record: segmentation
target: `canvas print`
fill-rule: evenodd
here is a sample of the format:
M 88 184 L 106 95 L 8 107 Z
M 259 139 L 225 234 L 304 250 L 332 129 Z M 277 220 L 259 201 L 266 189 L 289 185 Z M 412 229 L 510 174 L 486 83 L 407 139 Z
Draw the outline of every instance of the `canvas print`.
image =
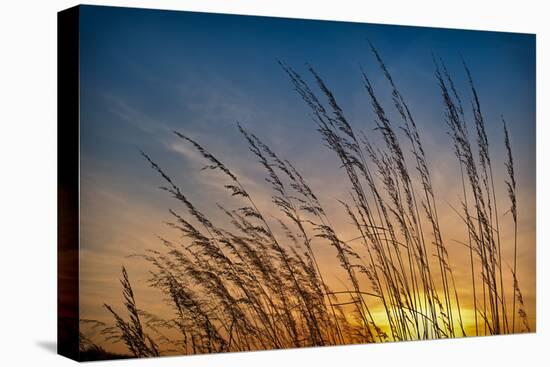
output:
M 79 360 L 90 360 L 249 351 L 482 336 L 536 332 L 535 255 L 535 35 L 528 34 L 107 7 L 81 6 L 59 13 L 59 352 Z

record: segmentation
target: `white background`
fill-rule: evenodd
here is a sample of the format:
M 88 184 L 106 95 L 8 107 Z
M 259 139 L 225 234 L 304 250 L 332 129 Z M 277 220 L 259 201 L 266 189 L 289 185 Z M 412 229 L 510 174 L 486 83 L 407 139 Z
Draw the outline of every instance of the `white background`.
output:
M 75 363 L 55 354 L 56 324 L 56 12 L 76 4 L 72 1 L 12 1 L 2 1 L 0 16 L 0 261 L 0 366 L 64 366 Z M 396 1 L 385 0 L 339 1 L 322 4 L 320 0 L 236 1 L 209 0 L 175 1 L 137 1 L 88 1 L 89 4 L 115 5 L 338 20 L 537 33 L 537 188 L 537 302 L 537 333 L 529 335 L 338 347 L 154 359 L 135 361 L 103 362 L 105 366 L 252 366 L 336 366 L 350 363 L 355 365 L 472 366 L 480 365 L 529 366 L 548 365 L 550 344 L 549 317 L 549 236 L 548 225 L 550 204 L 548 162 L 550 158 L 549 107 L 542 101 L 550 101 L 549 85 L 550 65 L 550 28 L 545 1 L 470 0 Z

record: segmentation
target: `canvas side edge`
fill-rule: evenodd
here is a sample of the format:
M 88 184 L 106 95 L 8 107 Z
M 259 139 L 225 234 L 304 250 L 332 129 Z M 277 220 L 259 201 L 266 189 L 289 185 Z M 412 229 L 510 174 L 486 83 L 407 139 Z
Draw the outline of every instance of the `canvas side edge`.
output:
M 79 360 L 79 227 L 80 223 L 79 202 L 79 23 L 80 11 L 79 7 L 74 7 L 58 13 L 57 30 L 57 54 L 58 58 L 57 67 L 57 80 L 58 86 L 57 103 L 58 129 L 57 136 L 58 140 L 57 144 L 58 216 L 58 223 L 57 298 L 57 350 L 59 354 L 74 360 Z

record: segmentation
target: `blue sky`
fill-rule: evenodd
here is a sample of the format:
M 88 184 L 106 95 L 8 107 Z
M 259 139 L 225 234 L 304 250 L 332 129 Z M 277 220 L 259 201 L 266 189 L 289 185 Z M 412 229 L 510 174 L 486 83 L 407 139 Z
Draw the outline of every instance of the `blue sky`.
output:
M 487 117 L 495 122 L 501 113 L 509 120 L 516 145 L 534 146 L 535 82 L 535 39 L 532 35 L 302 20 L 102 7 L 83 7 L 81 26 L 82 145 L 84 155 L 98 161 L 108 158 L 130 170 L 136 149 L 158 149 L 155 139 L 161 128 L 190 130 L 202 134 L 223 129 L 222 140 L 239 139 L 234 125 L 237 120 L 267 138 L 292 128 L 295 141 L 318 141 L 307 118 L 307 110 L 296 94 L 292 92 L 290 83 L 277 63 L 278 58 L 293 66 L 300 72 L 305 72 L 305 63 L 311 63 L 327 81 L 355 125 L 366 130 L 372 125 L 372 116 L 359 74 L 359 67 L 363 66 L 375 82 L 379 81 L 381 94 L 384 86 L 366 42 L 367 37 L 378 48 L 402 90 L 430 130 L 443 128 L 439 93 L 433 73 L 432 53 L 442 57 L 466 93 L 461 54 L 472 69 Z M 294 153 L 293 144 L 284 148 Z M 493 123 L 496 132 L 501 124 Z

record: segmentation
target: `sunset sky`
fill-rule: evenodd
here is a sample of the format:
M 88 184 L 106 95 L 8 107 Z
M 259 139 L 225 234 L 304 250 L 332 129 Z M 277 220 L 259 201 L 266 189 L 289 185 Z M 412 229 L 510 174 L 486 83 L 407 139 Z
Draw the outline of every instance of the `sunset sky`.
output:
M 176 236 L 164 223 L 171 218 L 167 209 L 179 209 L 177 202 L 157 188 L 163 183 L 138 152 L 144 150 L 167 172 L 201 210 L 213 218 L 221 218 L 214 204 L 231 202 L 216 173 L 199 171 L 205 163 L 199 154 L 172 133 L 175 129 L 197 140 L 236 172 L 266 212 L 271 211 L 269 186 L 264 181 L 265 174 L 237 129 L 237 121 L 263 140 L 282 157 L 292 161 L 318 195 L 343 239 L 357 236 L 337 200 L 349 200 L 349 182 L 344 178 L 334 153 L 324 147 L 309 112 L 276 60 L 285 61 L 310 81 L 306 64 L 311 64 L 329 85 L 355 129 L 364 131 L 376 143 L 381 143 L 368 97 L 361 80 L 360 67 L 364 68 L 387 110 L 394 116 L 390 91 L 370 51 L 367 40 L 375 44 L 415 116 L 433 176 L 444 240 L 449 248 L 458 287 L 465 296 L 465 309 L 471 311 L 468 251 L 452 240 L 463 241 L 467 233 L 452 208 L 460 208 L 461 183 L 458 166 L 444 120 L 444 112 L 431 55 L 441 56 L 453 76 L 467 106 L 470 96 L 461 58 L 469 64 L 478 91 L 487 125 L 494 171 L 507 281 L 513 253 L 513 230 L 506 191 L 504 138 L 500 116 L 506 118 L 511 138 L 518 189 L 518 275 L 532 329 L 535 325 L 535 43 L 534 35 L 350 23 L 84 6 L 81 10 L 80 31 L 81 123 L 81 225 L 80 294 L 81 318 L 112 321 L 102 303 L 122 308 L 119 278 L 122 264 L 128 269 L 139 306 L 151 312 L 166 313 L 162 295 L 145 284 L 149 270 L 143 261 L 127 256 L 160 246 L 155 235 Z M 337 288 L 341 277 L 332 249 L 319 246 L 317 250 L 329 283 Z

